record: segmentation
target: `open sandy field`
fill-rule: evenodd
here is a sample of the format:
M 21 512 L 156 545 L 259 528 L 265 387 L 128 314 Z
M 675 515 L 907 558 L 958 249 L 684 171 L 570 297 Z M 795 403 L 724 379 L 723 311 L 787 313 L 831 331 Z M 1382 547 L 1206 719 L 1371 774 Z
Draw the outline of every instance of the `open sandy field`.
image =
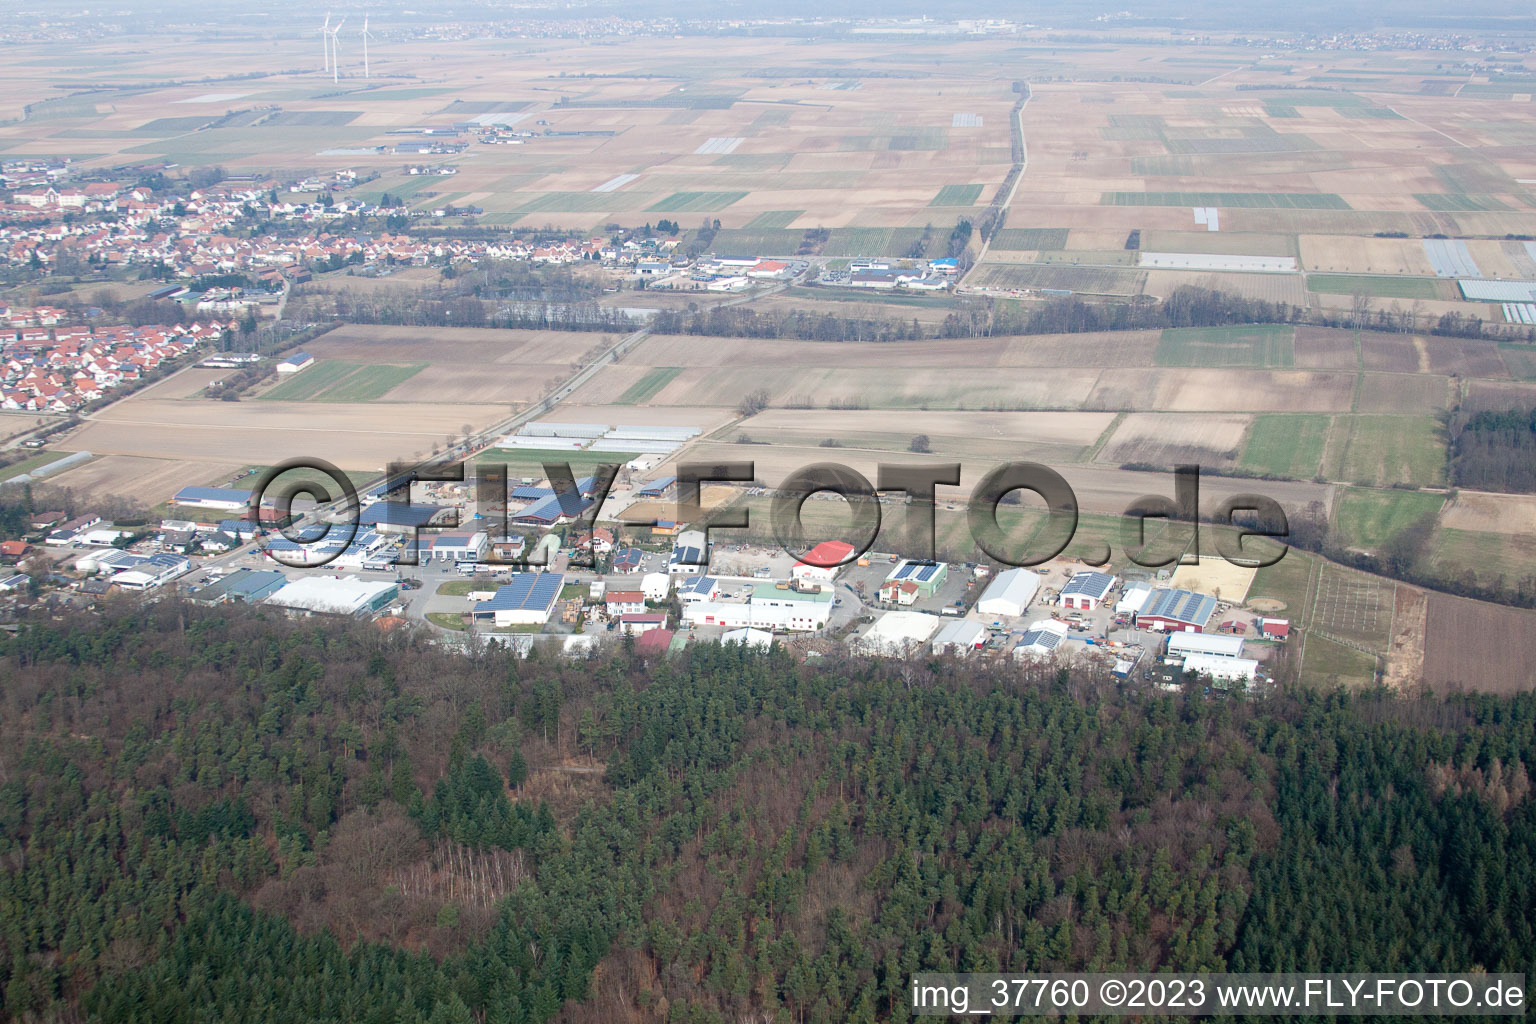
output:
M 390 460 L 404 460 L 428 454 L 449 435 L 458 436 L 464 423 L 479 428 L 506 416 L 501 406 L 401 404 L 391 405 L 320 405 L 309 403 L 263 402 L 218 403 L 142 398 L 135 396 L 104 411 L 54 448 L 218 464 L 271 464 L 291 457 L 310 456 L 326 459 L 343 469 L 380 470 Z
M 227 369 L 204 369 L 193 366 L 178 372 L 135 393 L 135 398 L 172 399 L 192 398 L 205 389 L 214 381 L 221 380 L 235 371 Z
M 60 417 L 49 415 L 41 415 L 36 413 L 0 411 L 0 442 L 33 429 L 43 423 L 57 421 Z
M 240 461 L 223 461 L 183 460 L 110 454 L 92 460 L 79 467 L 69 469 L 50 479 L 48 483 L 91 495 L 114 495 L 133 499 L 149 507 L 166 502 L 177 490 L 187 486 L 217 486 L 225 483 L 248 463 Z
M 1096 461 L 1110 464 L 1145 463 L 1169 466 L 1184 463 L 1206 466 L 1229 466 L 1235 463 L 1253 418 L 1246 415 L 1178 415 L 1151 413 L 1132 413 L 1125 417 L 1099 453 Z
M 1459 490 L 1456 497 L 1442 513 L 1441 524 L 1444 528 L 1536 537 L 1536 496 L 1492 493 Z
M 1238 606 L 1244 602 L 1257 572 L 1257 568 L 1235 565 L 1219 555 L 1206 551 L 1211 545 L 1207 542 L 1197 565 L 1179 565 L 1168 582 L 1171 587 L 1198 591 L 1216 596 L 1220 600 Z

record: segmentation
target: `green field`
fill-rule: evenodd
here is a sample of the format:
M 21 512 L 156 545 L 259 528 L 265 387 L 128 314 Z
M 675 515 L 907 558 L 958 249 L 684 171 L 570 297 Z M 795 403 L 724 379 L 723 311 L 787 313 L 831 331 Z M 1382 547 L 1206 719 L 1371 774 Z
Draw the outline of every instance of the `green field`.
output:
M 1311 577 L 1318 562 L 1313 556 L 1291 548 L 1275 563 L 1258 570 L 1248 591 L 1248 599 L 1265 598 L 1282 602 L 1286 607 L 1276 613 L 1291 620 L 1293 624 L 1306 625 L 1306 616 L 1310 594 Z
M 749 229 L 787 229 L 793 221 L 806 211 L 800 210 L 784 210 L 782 211 L 769 211 L 758 215 L 745 226 Z
M 62 459 L 72 453 L 61 451 L 53 451 L 43 450 L 34 454 L 27 458 L 13 464 L 0 468 L 0 481 L 7 480 L 16 476 L 28 473 Z
M 1330 421 L 1329 416 L 1316 414 L 1291 415 L 1287 414 L 1262 414 L 1255 419 L 1241 461 L 1241 467 L 1256 472 L 1305 479 L 1313 478 L 1320 468 Z
M 1536 575 L 1536 539 L 1528 536 L 1443 528 L 1438 530 L 1430 544 L 1430 561 L 1435 573 L 1451 579 L 1469 571 L 1481 582 L 1492 584 L 1501 575 L 1509 586 L 1528 576 Z
M 1437 212 L 1474 212 L 1507 211 L 1511 208 L 1495 196 L 1486 194 L 1427 194 L 1417 193 L 1413 196 L 1427 209 Z
M 1366 489 L 1350 487 L 1345 489 L 1336 507 L 1334 527 L 1350 546 L 1376 550 L 1394 535 L 1428 513 L 1438 513 L 1444 503 L 1444 495 L 1395 489 Z
M 1376 298 L 1417 299 L 1433 300 L 1449 298 L 1440 279 L 1432 278 L 1336 274 L 1309 274 L 1306 281 L 1308 290 L 1320 294 L 1354 295 L 1357 291 Z
M 746 196 L 748 192 L 742 191 L 721 192 L 701 191 L 689 191 L 687 192 L 676 192 L 647 208 L 647 212 L 715 212 L 723 210 Z
M 1331 479 L 1382 487 L 1405 483 L 1421 486 L 1438 486 L 1444 483 L 1445 455 L 1440 426 L 1434 418 L 1390 415 L 1345 415 L 1335 419 L 1335 440 L 1323 471 Z
M 618 399 L 616 404 L 625 405 L 639 404 L 647 401 L 658 393 L 682 372 L 683 367 L 657 367 L 650 370 L 623 393 Z
M 1331 193 L 1247 193 L 1205 192 L 1105 192 L 1101 201 L 1105 205 L 1132 206 L 1214 207 L 1268 209 L 1346 210 L 1352 209 L 1339 195 Z
M 1174 367 L 1289 367 L 1294 365 L 1293 329 L 1285 325 L 1250 325 L 1233 327 L 1165 329 L 1162 333 L 1155 354 L 1156 365 Z
M 1517 379 L 1528 381 L 1536 380 L 1536 346 L 1521 344 L 1499 344 L 1499 350 L 1502 358 L 1511 375 Z
M 282 382 L 258 397 L 263 400 L 361 403 L 377 401 L 389 391 L 425 368 L 427 364 L 396 365 L 382 364 L 365 365 L 331 360 L 321 360 L 311 367 Z
M 928 205 L 932 207 L 966 207 L 974 205 L 984 188 L 983 184 L 947 184 L 942 187 L 934 198 Z
M 1069 232 L 1067 228 L 1003 228 L 993 236 L 991 244 L 993 249 L 1020 251 L 1029 250 L 1062 250 L 1066 248 Z
M 1376 657 L 1322 636 L 1308 634 L 1305 638 L 1304 656 L 1301 668 L 1302 681 L 1319 686 L 1369 686 L 1375 677 Z
M 1007 264 L 988 261 L 974 268 L 968 279 L 969 284 L 985 288 L 1010 289 L 1044 288 L 1061 289 L 1090 294 L 1125 295 L 1141 294 L 1146 280 L 1146 272 L 1128 269 L 1081 267 L 1059 264 Z

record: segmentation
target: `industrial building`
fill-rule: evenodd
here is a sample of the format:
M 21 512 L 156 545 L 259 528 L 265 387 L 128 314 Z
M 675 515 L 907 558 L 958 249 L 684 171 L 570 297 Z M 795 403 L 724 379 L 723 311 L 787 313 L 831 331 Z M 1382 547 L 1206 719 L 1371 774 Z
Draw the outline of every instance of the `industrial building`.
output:
M 641 589 L 646 601 L 660 602 L 665 600 L 671 589 L 671 576 L 663 573 L 654 572 L 645 574 L 642 578 Z
M 355 576 L 336 576 L 322 575 L 304 577 L 291 581 L 267 598 L 268 604 L 301 614 L 367 615 L 381 612 L 398 595 L 398 585 L 392 582 L 365 581 Z
M 1095 571 L 1075 573 L 1060 591 L 1061 605 L 1066 608 L 1088 611 L 1095 610 L 1107 597 L 1117 581 L 1113 575 Z
M 378 501 L 361 510 L 358 521 L 360 526 L 369 527 L 383 533 L 403 533 L 426 526 L 444 509 L 434 506 L 423 506 L 401 503 Z
M 797 560 L 791 570 L 791 578 L 816 585 L 830 585 L 843 565 L 854 553 L 854 545 L 841 541 L 824 541 L 814 546 Z
M 856 651 L 873 655 L 896 656 L 912 653 L 925 646 L 939 629 L 942 621 L 936 615 L 906 611 L 889 611 L 884 614 L 863 634 L 853 640 L 852 645 Z
M 703 601 L 714 601 L 719 595 L 719 586 L 715 578 L 708 576 L 697 576 L 678 586 L 677 593 L 680 601 L 685 604 Z
M 1184 659 L 1183 673 L 1186 678 L 1192 675 L 1207 677 L 1217 682 L 1244 682 L 1256 679 L 1258 675 L 1258 662 L 1253 659 L 1228 657 L 1200 654 L 1193 654 Z
M 1237 658 L 1242 656 L 1244 645 L 1243 637 L 1212 633 L 1172 633 L 1166 641 L 1166 655 L 1171 658 L 1184 658 L 1195 655 L 1212 657 Z
M 157 588 L 191 571 L 192 565 L 189 559 L 183 556 L 166 552 L 161 552 L 147 557 L 132 567 L 118 573 L 113 582 L 123 589 L 134 590 L 145 590 Z
M 912 582 L 919 597 L 932 597 L 947 579 L 948 567 L 946 563 L 904 559 L 891 571 L 881 589 L 883 597 L 888 585 Z
M 1015 657 L 1026 659 L 1046 659 L 1053 657 L 1067 636 L 1068 628 L 1065 624 L 1053 619 L 1038 621 L 1030 625 L 1012 652 Z
M 958 654 L 966 654 L 982 648 L 986 642 L 987 632 L 981 623 L 971 620 L 957 619 L 945 623 L 932 640 L 931 647 L 933 655 Z
M 541 625 L 547 622 L 559 598 L 565 577 L 560 573 L 522 572 L 512 574 L 508 583 L 499 587 L 492 599 L 477 603 L 471 610 L 472 621 L 482 624 L 492 624 L 497 627 L 516 625 Z
M 1033 571 L 1022 568 L 1012 568 L 997 575 L 987 587 L 975 606 L 977 612 L 985 615 L 1015 617 L 1023 616 L 1038 592 L 1040 577 Z
M 191 600 L 201 604 L 214 605 L 231 602 L 239 602 L 252 604 L 262 602 L 287 584 L 287 578 L 283 573 L 275 570 L 257 570 L 242 568 L 201 589 L 191 596 Z
M 1135 624 L 1142 629 L 1194 632 L 1199 633 L 1204 631 L 1216 609 L 1218 603 L 1214 597 L 1180 589 L 1164 589 L 1153 591 L 1140 611 L 1135 615 Z
M 1153 592 L 1153 588 L 1150 582 L 1140 580 L 1128 582 L 1115 606 L 1115 613 L 1120 614 L 1135 614 L 1141 611 Z
M 701 575 L 706 572 L 708 560 L 708 546 L 707 535 L 704 531 L 690 530 L 677 535 L 669 562 L 668 573 L 674 575 Z
M 179 506 L 228 511 L 238 511 L 247 509 L 251 496 L 250 490 L 208 487 L 184 487 L 172 496 L 172 504 Z
M 477 562 L 483 559 L 488 546 L 488 535 L 483 531 L 469 533 L 467 532 L 439 534 L 428 539 L 427 550 L 423 554 L 424 559 L 430 561 L 454 562 L 467 561 Z
M 770 583 L 756 586 L 748 602 L 696 601 L 683 605 L 684 620 L 691 625 L 717 625 L 734 629 L 744 627 L 787 631 L 810 632 L 825 628 L 830 618 L 833 599 L 829 591 L 800 591 L 780 588 Z

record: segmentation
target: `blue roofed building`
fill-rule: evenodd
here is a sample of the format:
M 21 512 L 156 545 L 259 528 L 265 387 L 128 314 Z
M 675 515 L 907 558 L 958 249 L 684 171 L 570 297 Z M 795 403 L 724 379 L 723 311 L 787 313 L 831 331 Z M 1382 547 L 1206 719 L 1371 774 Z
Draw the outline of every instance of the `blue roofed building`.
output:
M 516 625 L 542 625 L 547 621 L 559 599 L 564 580 L 563 573 L 521 572 L 512 574 L 508 582 L 500 587 L 490 600 L 477 603 L 471 608 L 471 618 L 479 625 L 502 627 Z
M 1218 601 L 1212 596 L 1180 589 L 1154 590 L 1134 618 L 1137 628 L 1166 631 L 1203 632 L 1216 610 Z
M 1096 571 L 1077 572 L 1061 589 L 1060 596 L 1062 605 L 1067 608 L 1092 611 L 1104 602 L 1117 581 L 1116 577 L 1107 573 Z
M 361 510 L 359 521 L 359 526 L 368 527 L 384 533 L 401 533 L 413 528 L 424 527 L 444 509 L 437 506 L 427 506 L 379 501 Z
M 523 525 L 544 526 L 554 526 L 578 517 L 593 505 L 593 499 L 584 494 L 568 493 L 563 495 L 559 494 L 552 494 L 528 505 L 511 517 L 513 522 Z

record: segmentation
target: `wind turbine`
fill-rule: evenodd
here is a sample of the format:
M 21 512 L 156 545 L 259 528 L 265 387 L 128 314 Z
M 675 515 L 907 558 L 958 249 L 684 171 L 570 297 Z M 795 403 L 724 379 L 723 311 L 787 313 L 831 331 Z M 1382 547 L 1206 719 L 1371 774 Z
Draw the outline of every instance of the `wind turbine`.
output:
M 328 11 L 326 17 L 322 30 L 323 70 L 330 70 L 330 55 L 329 38 L 330 14 Z
M 372 37 L 368 30 L 368 14 L 365 12 L 365 19 L 361 34 L 364 61 L 365 79 L 370 77 L 369 67 L 368 46 L 368 40 Z
M 331 69 L 333 73 L 333 83 L 339 83 L 339 61 L 338 34 L 346 19 L 344 16 L 330 31 L 331 43 Z

